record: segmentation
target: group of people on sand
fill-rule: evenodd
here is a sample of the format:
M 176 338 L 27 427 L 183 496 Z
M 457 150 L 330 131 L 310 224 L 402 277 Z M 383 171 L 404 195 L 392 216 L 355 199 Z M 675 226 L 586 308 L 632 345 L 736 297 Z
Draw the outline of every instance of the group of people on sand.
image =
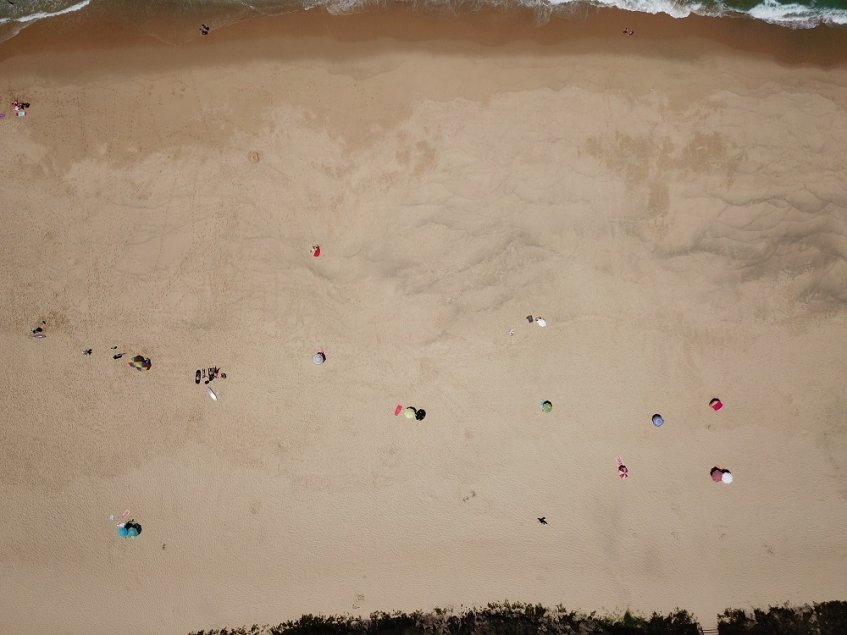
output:
M 195 383 L 199 385 L 201 380 L 204 379 L 204 384 L 208 384 L 218 377 L 225 379 L 227 377 L 226 373 L 221 372 L 220 368 L 216 367 L 211 367 L 207 369 L 197 369 L 195 375 Z
M 725 484 L 729 484 L 733 482 L 733 477 L 730 471 L 720 466 L 713 466 L 709 472 L 710 476 L 714 482 L 721 482 Z M 629 471 L 620 455 L 616 457 L 619 478 L 622 480 L 629 478 Z M 717 398 L 712 398 L 708 405 L 716 412 L 723 408 L 722 402 Z M 652 421 L 655 427 L 660 427 L 665 423 L 662 415 L 657 413 L 652 416 Z
M 710 476 L 714 482 L 721 482 L 725 484 L 729 484 L 733 482 L 733 476 L 729 470 L 715 465 L 710 471 Z M 618 475 L 621 480 L 629 479 L 629 471 L 621 456 L 617 455 L 616 460 Z M 652 417 L 652 421 L 655 427 L 661 427 L 665 422 L 661 414 L 656 413 Z M 709 402 L 709 406 L 715 411 L 719 410 L 724 406 L 718 398 L 714 398 Z

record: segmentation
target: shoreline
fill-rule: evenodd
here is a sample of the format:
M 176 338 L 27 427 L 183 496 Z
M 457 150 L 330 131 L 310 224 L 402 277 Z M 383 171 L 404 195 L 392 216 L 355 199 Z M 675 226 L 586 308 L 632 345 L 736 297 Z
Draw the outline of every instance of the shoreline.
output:
M 715 18 L 692 16 L 683 19 L 601 8 L 570 12 L 556 11 L 547 22 L 537 24 L 537 14 L 531 9 L 486 9 L 470 12 L 450 13 L 396 6 L 370 9 L 335 16 L 324 9 L 300 10 L 285 15 L 250 17 L 230 24 L 216 25 L 208 37 L 202 37 L 196 30 L 200 20 L 216 24 L 215 15 L 203 18 L 178 14 L 150 20 L 133 18 L 96 7 L 83 14 L 68 14 L 34 24 L 0 45 L 0 62 L 27 66 L 25 57 L 83 53 L 104 54 L 122 50 L 147 50 L 180 51 L 181 55 L 170 59 L 173 64 L 202 62 L 202 58 L 218 46 L 249 42 L 247 53 L 270 57 L 276 53 L 297 54 L 290 48 L 274 46 L 285 39 L 298 41 L 329 37 L 339 42 L 356 43 L 377 42 L 386 47 L 410 49 L 438 44 L 440 50 L 448 51 L 467 43 L 489 53 L 504 48 L 548 52 L 584 54 L 605 51 L 624 54 L 690 57 L 719 49 L 727 53 L 773 59 L 781 64 L 825 68 L 847 65 L 847 28 L 823 26 L 799 31 L 743 18 Z M 55 68 L 39 69 L 46 73 L 73 71 L 73 62 Z M 620 32 L 625 25 L 634 29 L 635 35 L 629 38 Z M 137 58 L 140 68 L 156 60 Z M 132 55 L 122 63 L 133 62 Z

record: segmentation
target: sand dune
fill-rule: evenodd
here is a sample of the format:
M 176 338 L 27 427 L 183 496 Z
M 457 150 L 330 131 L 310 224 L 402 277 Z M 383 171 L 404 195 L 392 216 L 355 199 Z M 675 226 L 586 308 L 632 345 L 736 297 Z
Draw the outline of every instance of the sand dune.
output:
M 536 601 L 589 610 L 693 610 L 704 623 L 727 606 L 843 598 L 845 591 L 844 399 L 847 204 L 842 180 L 847 144 L 847 72 L 789 65 L 693 40 L 688 55 L 663 55 L 664 40 L 640 40 L 626 53 L 615 38 L 579 54 L 574 45 L 290 38 L 251 41 L 224 37 L 204 48 L 127 49 L 20 55 L 3 84 L 34 103 L 26 121 L 2 121 L 0 143 L 13 177 L 5 180 L 0 325 L 4 515 L 0 525 L 0 624 L 6 632 L 183 632 L 192 628 L 272 622 L 310 612 L 424 608 L 508 599 Z M 214 404 L 192 380 L 195 369 L 216 364 L 227 372 Z M 109 516 L 128 508 L 145 530 L 135 541 L 117 539 Z M 154 368 L 144 375 L 111 358 L 110 346 L 151 357 Z M 712 484 L 707 471 L 715 462 L 731 467 L 737 479 L 730 487 Z M 427 409 L 422 424 L 392 415 L 397 402 Z M 44 319 L 49 337 L 35 342 L 27 330 Z M 632 477 L 621 483 L 614 467 L 621 453 Z M 727 405 L 719 414 L 706 407 L 714 395 Z M 310 362 L 320 346 L 329 358 L 321 367 Z M 527 323 L 527 314 L 544 316 L 547 328 Z M 655 411 L 668 422 L 660 430 L 649 424 Z

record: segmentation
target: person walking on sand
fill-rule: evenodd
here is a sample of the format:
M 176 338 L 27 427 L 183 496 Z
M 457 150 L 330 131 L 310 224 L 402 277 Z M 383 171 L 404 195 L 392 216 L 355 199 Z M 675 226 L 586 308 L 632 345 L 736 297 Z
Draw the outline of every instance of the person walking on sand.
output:
M 619 456 L 616 457 L 617 462 L 619 477 L 622 480 L 627 479 L 629 475 L 628 473 L 628 469 L 623 462 L 622 458 Z

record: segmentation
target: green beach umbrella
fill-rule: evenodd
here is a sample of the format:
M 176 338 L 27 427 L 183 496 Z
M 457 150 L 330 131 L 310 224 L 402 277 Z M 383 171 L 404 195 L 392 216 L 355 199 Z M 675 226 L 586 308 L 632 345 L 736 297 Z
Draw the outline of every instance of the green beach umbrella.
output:
M 545 400 L 541 402 L 542 411 L 546 413 L 551 411 L 553 406 L 551 402 L 547 400 Z

